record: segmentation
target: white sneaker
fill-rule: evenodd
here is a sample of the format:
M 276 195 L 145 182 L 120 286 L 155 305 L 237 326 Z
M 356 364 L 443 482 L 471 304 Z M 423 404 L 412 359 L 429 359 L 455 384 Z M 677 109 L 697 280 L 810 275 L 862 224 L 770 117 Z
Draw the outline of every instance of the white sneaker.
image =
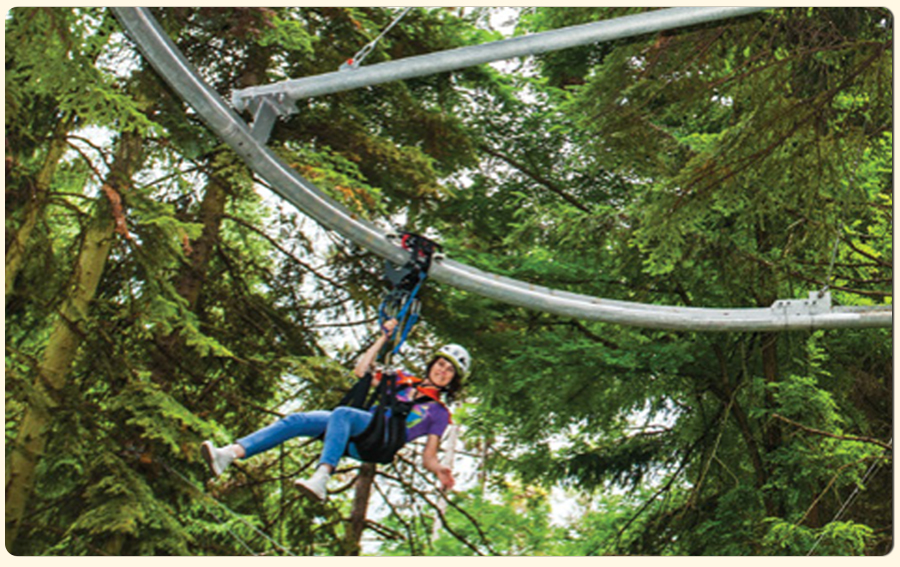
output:
M 327 494 L 327 482 L 330 476 L 325 470 L 318 469 L 309 480 L 298 480 L 294 483 L 304 495 L 316 501 L 325 501 Z
M 212 474 L 216 477 L 222 474 L 227 467 L 234 461 L 235 457 L 231 451 L 223 448 L 216 448 L 211 441 L 204 441 L 201 446 L 201 455 L 207 464 Z

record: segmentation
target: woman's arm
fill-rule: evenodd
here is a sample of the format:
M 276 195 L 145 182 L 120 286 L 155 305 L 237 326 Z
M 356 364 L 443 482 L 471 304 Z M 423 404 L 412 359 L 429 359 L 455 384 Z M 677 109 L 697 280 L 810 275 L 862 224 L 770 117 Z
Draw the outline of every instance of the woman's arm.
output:
M 455 481 L 451 469 L 439 462 L 438 455 L 438 450 L 440 442 L 440 436 L 429 433 L 423 452 L 423 464 L 425 468 L 437 476 L 444 490 L 449 490 L 453 488 Z
M 392 331 L 396 327 L 398 323 L 396 319 L 391 319 L 385 322 L 382 333 L 364 354 L 360 358 L 354 370 L 355 375 L 361 379 L 371 368 L 378 354 L 390 336 Z

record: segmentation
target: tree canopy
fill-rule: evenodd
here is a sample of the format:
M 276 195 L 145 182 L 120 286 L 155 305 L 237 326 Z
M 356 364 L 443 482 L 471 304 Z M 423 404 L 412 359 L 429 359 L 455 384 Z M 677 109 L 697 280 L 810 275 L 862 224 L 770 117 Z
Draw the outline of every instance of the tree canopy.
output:
M 351 365 L 373 337 L 383 285 L 381 259 L 316 224 L 273 194 L 146 63 L 108 8 L 21 7 L 8 11 L 6 22 L 6 543 L 13 555 L 886 555 L 892 548 L 893 357 L 891 329 L 721 333 L 652 330 L 563 317 L 503 304 L 429 280 L 423 293 L 422 316 L 401 361 L 421 373 L 428 353 L 445 341 L 464 344 L 474 356 L 473 373 L 453 411 L 460 442 L 444 444 L 465 479 L 459 491 L 442 495 L 422 469 L 414 443 L 395 462 L 372 471 L 348 459 L 338 471 L 342 486 L 324 505 L 305 501 L 291 484 L 314 466 L 320 444 L 298 440 L 243 462 L 219 479 L 208 480 L 197 449 L 203 438 L 227 443 L 290 412 L 332 407 L 351 384 Z M 360 217 L 437 239 L 449 258 L 527 282 L 587 295 L 656 304 L 708 307 L 759 307 L 827 288 L 837 305 L 892 305 L 893 15 L 883 8 L 775 8 L 738 18 L 302 100 L 296 113 L 278 120 L 268 144 L 295 169 Z M 217 92 L 333 71 L 386 28 L 400 12 L 383 7 L 171 8 L 151 10 L 174 42 Z M 377 43 L 364 65 L 641 12 L 648 8 L 414 8 Z M 355 480 L 373 474 L 371 506 L 354 500 Z M 552 510 L 561 493 L 570 507 L 566 518 Z

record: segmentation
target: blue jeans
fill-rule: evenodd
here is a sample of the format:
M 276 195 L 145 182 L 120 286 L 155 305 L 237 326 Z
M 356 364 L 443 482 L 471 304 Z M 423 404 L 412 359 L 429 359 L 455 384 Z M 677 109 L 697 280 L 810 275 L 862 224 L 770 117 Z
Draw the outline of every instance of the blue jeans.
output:
M 336 468 L 340 459 L 345 453 L 354 458 L 359 458 L 354 445 L 349 439 L 363 432 L 372 419 L 372 413 L 354 408 L 346 407 L 339 407 L 332 411 L 315 411 L 292 414 L 268 426 L 236 441 L 245 449 L 245 459 L 277 446 L 295 437 L 316 437 L 324 433 L 324 445 L 319 463 Z

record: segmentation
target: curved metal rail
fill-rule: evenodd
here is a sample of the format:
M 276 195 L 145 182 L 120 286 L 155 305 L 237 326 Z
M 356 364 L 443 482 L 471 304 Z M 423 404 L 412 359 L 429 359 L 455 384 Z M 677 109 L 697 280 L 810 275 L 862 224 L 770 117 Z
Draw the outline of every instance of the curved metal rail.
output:
M 892 307 L 860 308 L 831 306 L 830 296 L 811 294 L 807 300 L 782 300 L 767 308 L 717 309 L 654 305 L 606 299 L 559 291 L 486 272 L 448 259 L 442 259 L 433 264 L 429 274 L 435 280 L 506 303 L 569 317 L 651 328 L 696 331 L 774 331 L 831 328 L 890 327 L 892 323 Z M 248 126 L 202 79 L 162 30 L 146 8 L 113 8 L 118 19 L 150 63 L 183 99 L 190 104 L 211 130 L 243 159 L 249 167 L 268 182 L 282 197 L 326 227 L 386 259 L 399 264 L 405 261 L 407 253 L 393 243 L 374 225 L 357 217 L 297 173 L 255 138 Z

